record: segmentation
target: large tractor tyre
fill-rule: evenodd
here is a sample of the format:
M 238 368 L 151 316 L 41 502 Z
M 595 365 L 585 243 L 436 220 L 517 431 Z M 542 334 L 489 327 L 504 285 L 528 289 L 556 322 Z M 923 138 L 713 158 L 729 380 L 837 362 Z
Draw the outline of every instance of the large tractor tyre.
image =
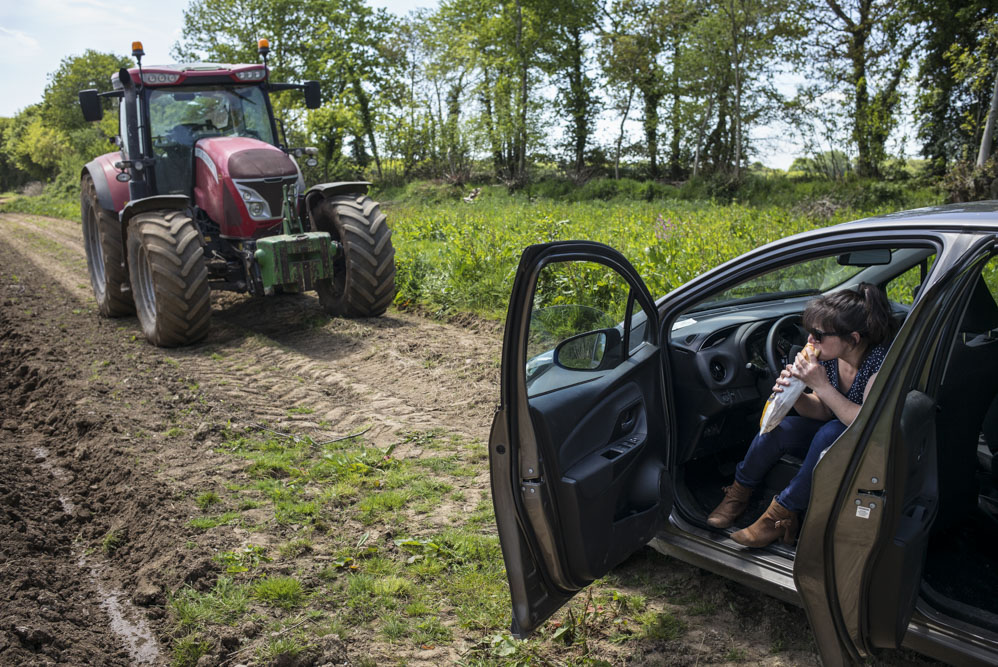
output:
M 332 196 L 322 201 L 312 215 L 317 231 L 326 231 L 342 245 L 342 252 L 335 257 L 333 278 L 319 282 L 317 289 L 321 305 L 330 315 L 350 317 L 371 317 L 383 314 L 394 298 L 395 262 L 390 230 L 377 202 L 365 195 Z
M 124 266 L 124 249 L 121 236 L 121 229 L 116 216 L 102 208 L 98 199 L 95 185 L 90 174 L 81 179 L 81 212 L 88 271 L 100 314 L 106 317 L 119 317 L 129 315 L 136 311 L 130 291 L 122 291 L 122 286 L 128 284 L 128 276 Z
M 138 319 L 149 342 L 162 347 L 171 347 L 191 344 L 203 338 L 208 331 L 211 312 L 210 290 L 199 232 L 189 216 L 178 210 L 159 210 L 136 214 L 129 223 L 127 245 L 130 277 Z

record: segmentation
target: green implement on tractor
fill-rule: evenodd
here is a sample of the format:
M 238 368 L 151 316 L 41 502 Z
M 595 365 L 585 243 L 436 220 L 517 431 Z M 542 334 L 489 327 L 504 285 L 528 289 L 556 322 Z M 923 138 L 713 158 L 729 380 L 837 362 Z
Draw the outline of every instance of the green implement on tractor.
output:
M 284 234 L 260 238 L 254 255 L 259 265 L 262 283 L 268 293 L 275 287 L 280 287 L 285 291 L 291 292 L 315 289 L 319 280 L 332 278 L 334 273 L 333 260 L 341 250 L 340 244 L 334 241 L 328 232 L 303 232 L 294 213 L 295 192 L 293 186 L 284 186 L 283 218 Z

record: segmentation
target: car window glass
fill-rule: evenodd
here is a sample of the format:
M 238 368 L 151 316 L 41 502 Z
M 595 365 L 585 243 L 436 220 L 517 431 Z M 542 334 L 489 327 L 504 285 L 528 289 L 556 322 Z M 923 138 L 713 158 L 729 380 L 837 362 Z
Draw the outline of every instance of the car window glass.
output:
M 998 256 L 994 256 L 987 262 L 982 271 L 982 276 L 992 297 L 998 302 Z
M 776 299 L 819 294 L 845 282 L 860 272 L 863 267 L 839 265 L 837 254 L 781 267 L 754 277 L 739 284 L 710 296 L 691 310 L 697 310 L 735 303 L 746 300 Z
M 639 304 L 635 300 L 632 304 L 631 310 L 629 344 L 628 354 L 634 352 L 644 341 L 647 330 L 647 318 Z
M 886 283 L 886 289 L 889 300 L 893 302 L 905 305 L 912 305 L 920 287 L 930 271 L 935 258 L 934 253 L 923 262 L 918 264 Z
M 552 263 L 544 266 L 539 274 L 532 306 L 527 344 L 526 372 L 528 395 L 549 391 L 582 382 L 612 370 L 623 360 L 623 329 L 628 302 L 629 284 L 611 268 L 598 263 L 574 261 Z

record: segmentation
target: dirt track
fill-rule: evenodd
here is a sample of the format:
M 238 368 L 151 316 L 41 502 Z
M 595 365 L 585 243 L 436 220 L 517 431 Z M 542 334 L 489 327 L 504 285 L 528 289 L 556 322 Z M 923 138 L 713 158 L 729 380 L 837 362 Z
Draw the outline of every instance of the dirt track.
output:
M 399 429 L 443 428 L 478 439 L 486 437 L 497 386 L 500 345 L 498 333 L 440 324 L 405 313 L 364 321 L 328 320 L 311 296 L 292 296 L 256 301 L 232 295 L 216 296 L 212 331 L 205 343 L 186 350 L 160 350 L 145 344 L 135 319 L 105 320 L 96 316 L 78 223 L 9 213 L 0 218 L 0 408 L 0 443 L 4 463 L 0 477 L 0 582 L 0 664 L 125 664 L 168 661 L 163 605 L 166 593 L 205 577 L 216 569 L 208 559 L 185 547 L 184 496 L 225 472 L 232 462 L 212 452 L 214 424 L 249 425 L 255 423 L 331 438 L 369 429 L 364 436 L 385 447 Z M 160 435 L 176 424 L 180 413 L 190 436 L 164 440 Z M 111 532 L 123 543 L 109 558 L 101 547 Z
M 221 424 L 233 429 L 264 423 L 271 429 L 334 438 L 362 431 L 379 448 L 399 443 L 399 432 L 439 429 L 484 442 L 497 398 L 501 339 L 496 324 L 449 325 L 394 311 L 379 319 L 347 321 L 326 318 L 313 296 L 288 296 L 261 300 L 214 294 L 212 330 L 207 341 L 191 348 L 163 351 L 145 343 L 135 319 L 109 320 L 96 316 L 78 223 L 5 213 L 0 220 L 0 495 L 0 664 L 167 664 L 177 635 L 166 605 L 168 597 L 186 585 L 203 590 L 216 580 L 219 566 L 211 559 L 237 531 L 193 534 L 188 525 L 198 490 L 227 483 L 241 466 L 218 451 Z M 815 657 L 803 613 L 698 570 L 676 564 L 669 585 L 694 592 L 687 605 L 703 607 L 708 598 L 715 614 L 692 619 L 686 637 L 668 643 L 608 646 L 602 655 L 614 662 L 633 660 L 642 664 L 723 664 L 727 663 L 814 664 Z M 483 637 L 459 636 L 451 647 L 419 652 L 357 637 L 349 641 L 325 638 L 293 664 L 395 663 L 451 664 Z M 197 665 L 253 663 L 253 654 L 234 651 L 256 631 L 251 625 L 214 639 L 216 648 Z M 488 489 L 487 468 L 481 464 L 468 489 Z M 418 445 L 402 443 L 394 456 L 419 455 L 404 450 Z M 636 579 L 650 580 L 655 574 L 638 572 Z

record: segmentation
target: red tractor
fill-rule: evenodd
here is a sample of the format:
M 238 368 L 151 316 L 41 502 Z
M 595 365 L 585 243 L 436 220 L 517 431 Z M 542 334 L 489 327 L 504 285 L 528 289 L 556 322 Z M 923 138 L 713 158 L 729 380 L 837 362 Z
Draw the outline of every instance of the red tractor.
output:
M 393 299 L 395 268 L 391 233 L 377 203 L 367 196 L 369 182 L 324 183 L 307 188 L 295 157 L 314 165 L 314 148 L 289 148 L 281 143 L 270 100 L 270 92 L 302 89 L 308 109 L 321 105 L 318 82 L 270 83 L 265 39 L 258 45 L 264 64 L 224 64 L 202 63 L 141 67 L 142 43 L 132 43 L 138 66 L 112 75 L 112 91 L 81 90 L 78 97 L 86 120 L 102 118 L 101 97 L 118 98 L 120 136 L 114 140 L 121 150 L 97 157 L 83 168 L 81 176 L 81 211 L 90 278 L 101 315 L 113 317 L 136 313 L 148 341 L 159 346 L 185 345 L 201 339 L 209 328 L 211 290 L 228 290 L 259 295 L 315 289 L 323 308 L 333 316 L 372 317 L 383 313 Z

